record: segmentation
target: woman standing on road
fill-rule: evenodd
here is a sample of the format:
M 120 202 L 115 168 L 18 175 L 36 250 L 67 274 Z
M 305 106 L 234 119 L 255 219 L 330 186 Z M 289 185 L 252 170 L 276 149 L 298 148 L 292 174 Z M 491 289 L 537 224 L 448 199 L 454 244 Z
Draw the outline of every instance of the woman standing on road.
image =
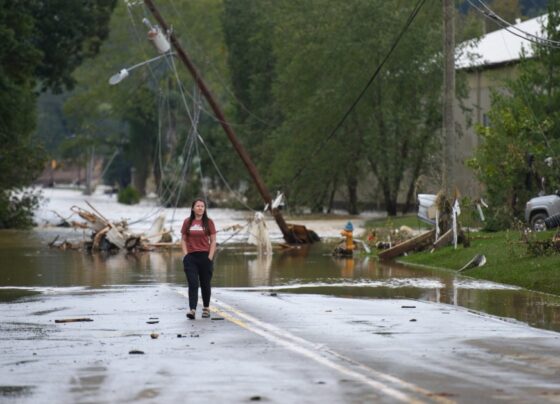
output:
M 189 310 L 187 317 L 194 320 L 195 316 L 198 298 L 198 289 L 200 285 L 203 302 L 202 318 L 206 318 L 210 317 L 209 307 L 211 294 L 211 282 L 213 271 L 213 260 L 216 249 L 216 231 L 214 223 L 207 215 L 205 201 L 201 199 L 196 199 L 192 202 L 190 217 L 184 220 L 181 231 L 182 237 L 183 265 L 188 284 L 189 304 Z

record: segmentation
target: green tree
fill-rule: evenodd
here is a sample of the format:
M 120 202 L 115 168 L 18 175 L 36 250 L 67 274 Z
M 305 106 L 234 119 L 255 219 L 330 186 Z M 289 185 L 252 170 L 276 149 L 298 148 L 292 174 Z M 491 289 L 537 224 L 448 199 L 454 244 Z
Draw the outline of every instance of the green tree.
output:
M 0 41 L 3 45 L 0 49 L 0 167 L 2 174 L 0 178 L 0 228 L 26 226 L 30 224 L 31 217 L 29 206 L 36 202 L 31 194 L 21 194 L 21 188 L 30 183 L 42 168 L 42 158 L 29 137 L 34 126 L 34 116 L 33 71 L 40 61 L 41 53 L 30 42 L 21 39 L 33 37 L 33 19 L 19 3 L 2 1 L 0 9 Z
M 409 190 L 426 168 L 427 154 L 438 139 L 434 134 L 439 128 L 441 65 L 437 56 L 441 49 L 441 33 L 439 25 L 432 22 L 439 21 L 439 5 L 427 3 L 407 32 L 377 79 L 339 130 L 332 136 L 332 131 L 361 91 L 390 48 L 412 10 L 411 4 L 403 1 L 386 2 L 358 0 L 334 3 L 324 0 L 310 2 L 276 1 L 271 13 L 275 22 L 273 39 L 277 79 L 274 84 L 274 92 L 283 121 L 270 140 L 276 150 L 270 176 L 277 184 L 285 184 L 305 167 L 294 183 L 289 184 L 291 199 L 299 204 L 318 207 L 327 205 L 333 188 L 346 190 L 347 209 L 354 214 L 357 210 L 357 184 L 371 188 L 378 186 L 383 196 L 387 213 L 396 214 L 398 194 Z M 323 148 L 318 154 L 311 154 L 319 147 Z
M 106 80 L 121 69 L 155 57 L 158 53 L 146 38 L 146 27 L 140 22 L 145 16 L 154 23 L 154 19 L 139 5 L 128 6 L 120 1 L 112 15 L 110 38 L 103 46 L 98 56 L 76 72 L 79 82 L 65 106 L 65 111 L 75 133 L 91 140 L 102 155 L 109 159 L 117 148 L 121 150 L 113 161 L 113 177 L 108 179 L 111 183 L 118 181 L 121 186 L 128 185 L 123 171 L 134 169 L 134 187 L 143 193 L 147 178 L 153 175 L 163 204 L 172 206 L 177 199 L 173 193 L 177 192 L 181 182 L 192 182 L 191 175 L 197 165 L 193 159 L 189 159 L 190 165 L 185 168 L 186 154 L 197 152 L 186 146 L 193 125 L 191 118 L 200 105 L 202 112 L 196 124 L 198 131 L 224 171 L 228 171 L 227 167 L 231 150 L 227 150 L 227 140 L 203 100 L 199 103 L 192 79 L 178 58 L 168 57 L 130 71 L 130 77 L 115 86 L 109 86 Z M 224 99 L 227 92 L 223 86 L 228 81 L 221 27 L 221 3 L 213 0 L 194 2 L 180 0 L 158 4 L 160 11 L 213 90 L 219 99 Z M 218 177 L 210 168 L 212 163 L 199 145 L 198 151 L 204 167 L 209 167 L 203 174 Z M 183 186 L 191 192 L 198 187 Z
M 72 72 L 83 59 L 94 54 L 98 48 L 98 44 L 106 35 L 106 24 L 115 0 L 105 0 L 74 2 L 56 1 L 18 1 L 0 0 L 0 96 L 0 169 L 2 173 L 0 184 L 0 228 L 27 226 L 31 224 L 32 211 L 38 200 L 37 196 L 25 189 L 43 168 L 44 154 L 42 149 L 32 137 L 35 126 L 36 87 L 58 90 L 73 85 Z
M 36 66 L 35 76 L 41 79 L 40 85 L 44 89 L 52 89 L 56 92 L 73 88 L 76 82 L 72 75 L 73 71 L 82 64 L 84 60 L 97 54 L 103 41 L 109 34 L 108 26 L 111 13 L 116 4 L 116 0 L 95 0 L 73 1 L 69 2 L 65 0 L 30 0 L 19 3 L 28 4 L 28 11 L 33 16 L 36 36 L 33 40 L 34 46 L 42 52 L 42 62 Z
M 231 101 L 232 118 L 238 126 L 237 133 L 240 139 L 251 155 L 254 162 L 262 173 L 267 173 L 272 161 L 270 157 L 273 152 L 265 140 L 280 123 L 282 118 L 273 94 L 273 84 L 276 79 L 276 61 L 272 46 L 272 39 L 274 20 L 270 17 L 269 12 L 274 3 L 269 1 L 256 2 L 251 0 L 225 0 L 224 5 L 223 24 L 224 40 L 228 50 L 228 63 L 233 91 L 235 96 Z M 254 195 L 249 201 L 257 207 L 261 207 L 262 203 L 255 188 L 251 186 L 248 195 Z M 247 175 L 243 173 L 241 178 L 249 179 Z
M 489 114 L 491 126 L 487 128 L 479 128 L 478 132 L 481 138 L 481 143 L 471 164 L 476 169 L 479 179 L 485 184 L 491 209 L 488 226 L 492 229 L 508 228 L 514 218 L 523 219 L 524 203 L 539 191 L 552 192 L 560 186 L 560 171 L 557 160 L 560 150 L 560 52 L 558 48 L 543 42 L 534 44 L 534 56 L 530 59 L 522 59 L 518 68 L 519 72 L 518 77 L 506 83 L 506 90 L 494 94 Z M 544 29 L 549 39 L 556 41 L 560 40 L 560 32 L 558 28 L 560 23 L 559 2 L 555 1 L 549 3 L 548 21 Z M 546 157 L 554 157 L 555 163 L 551 168 L 543 163 Z M 544 189 L 541 182 L 541 177 L 545 178 Z

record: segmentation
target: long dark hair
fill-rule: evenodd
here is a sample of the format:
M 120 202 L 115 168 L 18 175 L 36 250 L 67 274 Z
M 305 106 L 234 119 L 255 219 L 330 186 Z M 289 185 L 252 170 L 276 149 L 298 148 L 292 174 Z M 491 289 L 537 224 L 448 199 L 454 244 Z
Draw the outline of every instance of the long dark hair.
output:
M 205 207 L 204 212 L 202 216 L 202 224 L 204 231 L 208 237 L 209 235 L 210 237 L 209 219 L 207 215 L 207 204 L 205 200 L 201 198 L 197 198 L 192 202 L 190 216 L 188 220 L 188 225 L 186 231 L 186 235 L 189 236 L 190 234 L 190 228 L 192 224 L 195 219 L 195 216 L 194 207 L 197 202 L 203 202 Z

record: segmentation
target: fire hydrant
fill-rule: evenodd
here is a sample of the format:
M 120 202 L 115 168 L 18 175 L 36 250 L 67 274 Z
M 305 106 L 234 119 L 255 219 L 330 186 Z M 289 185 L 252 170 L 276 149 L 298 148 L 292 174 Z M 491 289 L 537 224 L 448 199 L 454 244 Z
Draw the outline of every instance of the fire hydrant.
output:
M 353 234 L 353 226 L 352 224 L 349 220 L 346 225 L 342 231 L 341 230 L 341 235 L 345 237 L 345 248 L 349 254 L 353 254 L 352 253 L 354 249 Z

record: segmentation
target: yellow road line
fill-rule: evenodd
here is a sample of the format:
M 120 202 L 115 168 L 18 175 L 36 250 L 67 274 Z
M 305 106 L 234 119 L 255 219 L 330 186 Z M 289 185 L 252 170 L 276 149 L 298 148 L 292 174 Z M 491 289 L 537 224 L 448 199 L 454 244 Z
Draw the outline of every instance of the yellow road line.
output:
M 211 307 L 211 311 L 231 322 L 266 339 L 323 365 L 355 379 L 373 388 L 379 392 L 402 402 L 413 403 L 422 403 L 422 400 L 412 397 L 371 377 L 342 365 L 324 356 L 324 352 L 341 361 L 346 362 L 376 377 L 397 385 L 414 393 L 423 396 L 430 401 L 445 404 L 451 404 L 455 401 L 436 396 L 431 392 L 413 384 L 374 369 L 323 346 L 294 335 L 271 324 L 263 322 L 223 302 L 213 299 L 215 306 Z M 186 292 L 178 291 L 182 295 L 188 297 Z

